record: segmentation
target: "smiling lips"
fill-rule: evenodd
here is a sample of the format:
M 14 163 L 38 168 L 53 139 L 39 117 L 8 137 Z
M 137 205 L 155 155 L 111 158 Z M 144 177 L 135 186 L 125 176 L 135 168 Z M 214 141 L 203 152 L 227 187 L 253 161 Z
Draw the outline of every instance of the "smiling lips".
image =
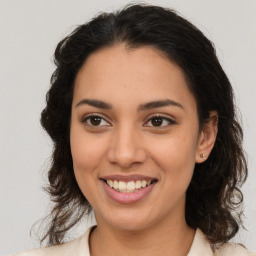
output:
M 102 178 L 104 188 L 109 197 L 117 202 L 125 204 L 134 203 L 144 198 L 153 188 L 157 181 L 156 179 L 149 177 L 139 175 L 125 176 L 113 175 L 115 176 L 110 176 Z
M 132 193 L 138 191 L 138 190 L 147 186 L 151 184 L 151 181 L 142 180 L 132 181 L 127 182 L 114 180 L 115 181 L 109 180 L 107 180 L 107 184 L 112 188 L 122 193 Z

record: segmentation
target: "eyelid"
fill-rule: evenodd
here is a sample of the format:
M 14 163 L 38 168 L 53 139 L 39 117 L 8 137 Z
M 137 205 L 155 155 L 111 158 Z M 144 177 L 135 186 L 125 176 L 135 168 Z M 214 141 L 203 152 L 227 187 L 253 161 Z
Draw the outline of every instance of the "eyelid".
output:
M 176 124 L 176 121 L 173 119 L 175 118 L 167 117 L 163 114 L 154 114 L 148 117 L 147 118 L 145 122 L 146 125 L 150 120 L 152 120 L 154 118 L 161 118 L 166 121 L 170 123 L 168 125 L 160 126 L 149 126 L 145 125 L 143 126 L 158 128 L 163 128 Z
M 166 117 L 165 114 L 153 114 L 149 116 L 148 116 L 144 122 L 144 126 L 159 128 L 164 128 L 169 126 L 172 125 L 176 124 L 176 122 L 173 117 Z M 85 124 L 91 127 L 98 128 L 103 127 L 108 125 L 104 125 L 94 126 L 87 123 L 86 122 L 90 117 L 94 117 L 95 116 L 100 118 L 105 121 L 105 122 L 109 124 L 109 126 L 113 126 L 112 125 L 108 120 L 108 119 L 105 115 L 95 112 L 97 113 L 90 113 L 82 116 L 82 117 L 80 121 Z M 160 126 L 152 126 L 146 125 L 149 121 L 153 119 L 154 118 L 161 118 L 169 123 L 168 125 Z
M 98 126 L 98 128 L 102 127 L 107 125 L 105 125 L 93 126 L 88 124 L 87 122 L 86 124 L 86 120 L 87 120 L 91 117 L 95 117 L 95 116 L 100 118 L 109 124 L 110 127 L 111 125 L 111 124 L 104 115 L 97 113 L 88 113 L 90 114 L 83 115 L 80 121 L 85 124 L 91 127 L 97 128 Z

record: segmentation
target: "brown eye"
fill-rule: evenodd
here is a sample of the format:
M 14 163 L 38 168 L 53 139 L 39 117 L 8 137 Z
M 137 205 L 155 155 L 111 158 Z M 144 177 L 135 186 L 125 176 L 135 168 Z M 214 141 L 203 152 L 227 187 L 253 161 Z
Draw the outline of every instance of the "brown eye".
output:
M 150 118 L 146 124 L 146 126 L 153 127 L 166 127 L 170 125 L 175 124 L 175 123 L 176 122 L 171 119 L 166 117 L 160 116 L 154 116 Z
M 101 121 L 101 118 L 97 116 L 93 116 L 89 118 L 90 124 L 94 126 L 96 126 L 100 125 Z
M 159 117 L 154 117 L 156 118 L 152 118 L 151 121 L 152 126 L 161 126 L 163 122 L 163 118 Z
M 105 126 L 109 126 L 109 123 L 103 118 L 99 116 L 95 115 L 90 115 L 92 116 L 89 116 L 82 120 L 82 122 L 87 124 L 87 125 L 96 127 L 99 126 L 97 127 Z

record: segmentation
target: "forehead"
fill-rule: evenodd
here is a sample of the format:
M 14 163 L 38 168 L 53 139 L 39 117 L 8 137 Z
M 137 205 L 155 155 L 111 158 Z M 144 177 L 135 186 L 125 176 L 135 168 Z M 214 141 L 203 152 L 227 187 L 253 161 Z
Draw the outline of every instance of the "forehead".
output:
M 81 100 L 82 97 L 96 98 L 104 100 L 107 98 L 121 102 L 131 99 L 141 101 L 150 101 L 169 97 L 177 101 L 187 102 L 195 104 L 195 100 L 188 87 L 183 70 L 169 59 L 161 52 L 152 47 L 142 47 L 133 49 L 129 49 L 123 45 L 118 45 L 110 47 L 104 48 L 92 54 L 88 57 L 79 71 L 75 80 L 74 99 Z

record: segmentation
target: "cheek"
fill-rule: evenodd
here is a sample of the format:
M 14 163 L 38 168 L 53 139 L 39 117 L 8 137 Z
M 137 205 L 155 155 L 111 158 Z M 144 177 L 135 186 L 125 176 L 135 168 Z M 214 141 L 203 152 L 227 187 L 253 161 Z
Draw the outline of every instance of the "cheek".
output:
M 100 141 L 95 140 L 94 136 L 90 136 L 85 133 L 84 129 L 72 127 L 70 137 L 71 153 L 72 155 L 74 172 L 77 182 L 83 194 L 90 203 L 93 204 L 94 193 L 95 189 L 95 181 L 97 178 L 97 169 L 101 163 L 104 155 L 104 147 Z
M 166 180 L 171 183 L 178 186 L 182 184 L 189 184 L 192 176 L 195 164 L 196 148 L 196 139 L 192 136 L 185 134 L 181 135 L 177 134 L 175 135 L 170 135 L 168 139 L 164 139 L 163 141 L 155 141 L 154 145 L 151 149 L 151 155 L 155 162 L 157 162 L 160 167 L 163 171 Z
M 83 128 L 84 127 L 79 127 L 73 126 L 75 127 L 71 127 L 70 140 L 71 151 L 73 162 L 74 170 L 77 174 L 77 172 L 81 172 L 85 174 L 94 170 L 99 165 L 100 161 L 103 157 L 104 153 L 104 141 L 97 137 L 98 136 L 88 134 Z
M 185 134 L 180 135 L 178 134 L 174 134 L 167 136 L 161 140 L 157 139 L 151 143 L 154 146 L 150 148 L 151 154 L 162 159 L 161 161 L 167 163 L 171 166 L 179 165 L 182 164 L 186 164 L 186 162 L 195 162 L 195 159 L 197 144 L 196 138 L 193 137 Z
M 98 165 L 99 164 L 103 154 L 103 150 L 99 146 L 94 143 L 90 144 L 88 140 L 84 140 L 80 139 L 77 143 L 73 143 L 71 146 L 71 152 L 73 160 L 74 170 L 77 171 L 82 172 L 86 172 L 94 170 Z

